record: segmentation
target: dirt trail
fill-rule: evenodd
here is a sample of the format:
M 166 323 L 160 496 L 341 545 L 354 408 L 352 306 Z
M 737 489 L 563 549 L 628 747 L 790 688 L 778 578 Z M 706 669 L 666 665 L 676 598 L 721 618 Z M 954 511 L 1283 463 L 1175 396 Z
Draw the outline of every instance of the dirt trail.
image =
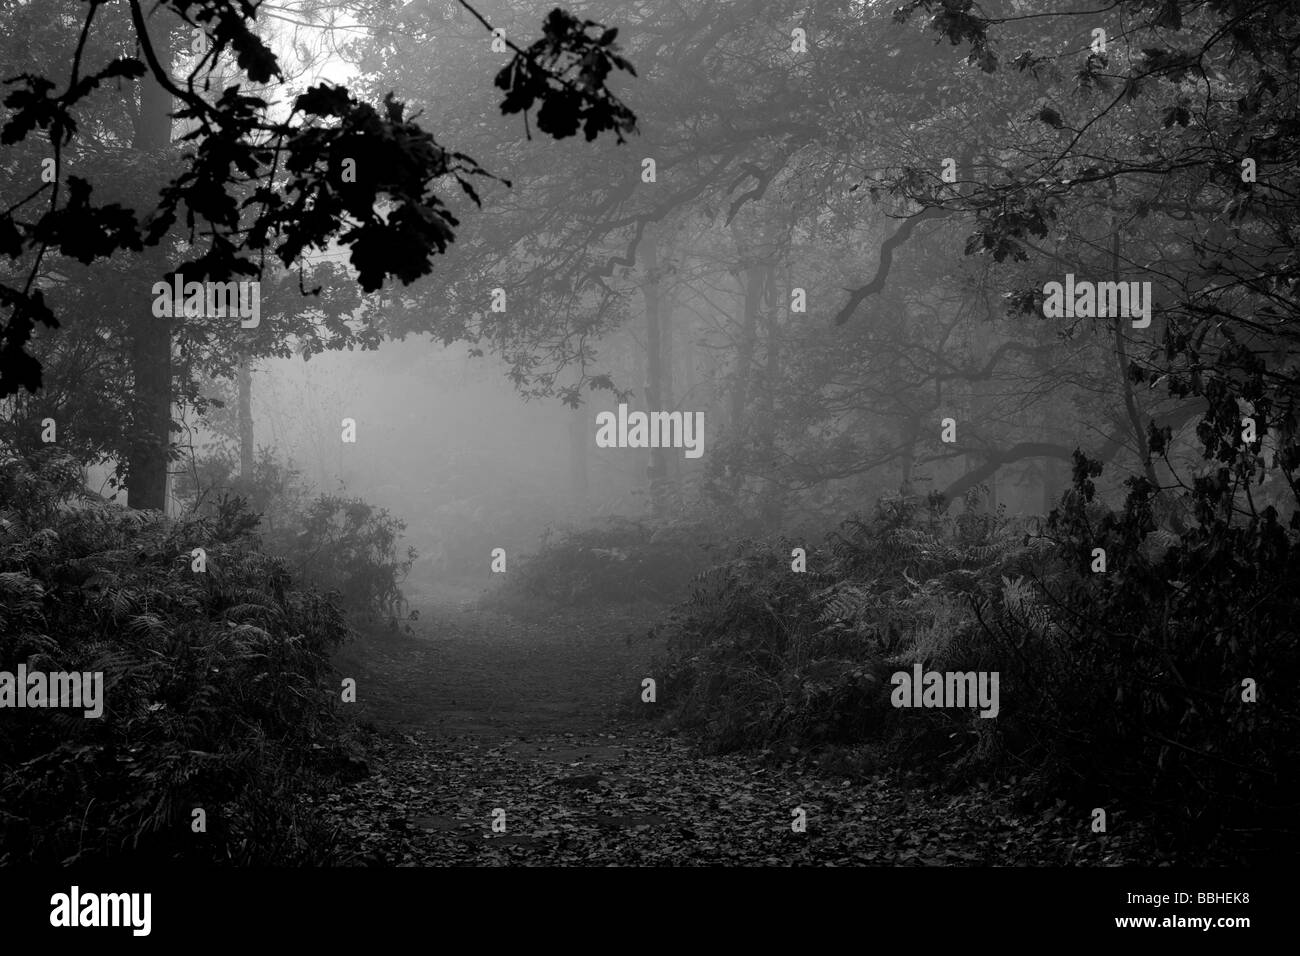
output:
M 411 632 L 368 640 L 353 655 L 358 671 L 361 716 L 391 729 L 436 731 L 446 735 L 486 739 L 608 730 L 619 703 L 632 701 L 651 649 L 644 639 L 628 644 L 635 629 L 615 612 L 572 614 L 528 621 L 478 605 L 481 588 L 445 586 L 437 592 L 418 595 L 411 601 L 421 618 L 408 623 Z
M 1063 820 L 1018 820 L 988 794 L 952 796 L 903 789 L 883 777 L 858 782 L 828 779 L 791 764 L 773 766 L 745 756 L 703 757 L 642 714 L 638 687 L 658 646 L 644 638 L 648 618 L 624 611 L 575 611 L 531 622 L 475 604 L 474 588 L 444 589 L 411 597 L 420 616 L 408 633 L 370 636 L 339 655 L 341 673 L 358 679 L 358 717 L 365 730 L 371 776 L 329 794 L 320 807 L 339 832 L 344 861 L 380 865 L 836 865 L 961 864 L 1113 861 L 1103 844 L 1062 832 Z M 792 830 L 796 807 L 806 813 L 806 832 Z

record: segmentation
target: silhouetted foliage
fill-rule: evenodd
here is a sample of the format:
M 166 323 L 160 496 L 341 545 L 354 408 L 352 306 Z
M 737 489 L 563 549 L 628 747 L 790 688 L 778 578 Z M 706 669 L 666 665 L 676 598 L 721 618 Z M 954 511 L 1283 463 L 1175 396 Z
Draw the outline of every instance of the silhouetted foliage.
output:
M 390 277 L 409 283 L 430 271 L 432 258 L 445 250 L 458 223 L 438 194 L 439 181 L 448 178 L 477 203 L 473 179 L 489 175 L 473 158 L 445 147 L 407 115 L 405 106 L 389 94 L 379 108 L 358 100 L 346 87 L 321 82 L 298 95 L 283 118 L 268 113 L 269 99 L 232 82 L 206 98 L 217 59 L 228 53 L 254 85 L 285 80 L 276 56 L 254 31 L 257 7 L 235 0 L 163 0 L 160 7 L 203 30 L 210 44 L 189 79 L 171 79 L 171 50 L 154 48 L 140 0 L 128 0 L 138 56 L 119 57 L 92 71 L 79 58 L 105 0 L 93 0 L 85 8 L 76 60 L 64 85 L 35 73 L 6 77 L 8 112 L 0 136 L 5 147 L 20 144 L 38 130 L 48 135 L 55 175 L 17 203 L 0 210 L 0 252 L 16 263 L 27 256 L 25 281 L 0 283 L 0 305 L 8 314 L 0 338 L 0 397 L 41 386 L 41 364 L 25 348 L 37 326 L 59 327 L 44 290 L 34 283 L 46 256 L 63 256 L 84 264 L 159 244 L 180 225 L 196 243 L 189 257 L 168 273 L 223 281 L 239 276 L 262 276 L 268 250 L 287 267 L 301 262 L 304 251 L 337 243 L 347 247 L 362 290 L 375 291 Z M 65 157 L 77 148 L 78 120 L 96 89 L 107 80 L 134 81 L 148 75 L 181 104 L 174 117 L 188 125 L 182 171 L 170 179 L 153 207 L 139 212 L 114 201 L 96 205 L 92 180 L 64 173 Z M 621 139 L 635 129 L 635 116 L 604 87 L 610 71 L 633 71 L 617 51 L 615 31 L 556 9 L 545 19 L 543 37 L 527 49 L 518 48 L 495 82 L 504 92 L 503 113 L 536 111 L 537 127 L 557 139 L 582 131 L 589 140 L 608 130 Z

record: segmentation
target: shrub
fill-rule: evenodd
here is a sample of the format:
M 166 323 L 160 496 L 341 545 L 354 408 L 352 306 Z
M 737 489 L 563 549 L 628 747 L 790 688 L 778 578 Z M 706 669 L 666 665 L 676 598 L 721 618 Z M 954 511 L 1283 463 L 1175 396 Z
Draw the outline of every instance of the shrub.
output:
M 693 576 L 708 565 L 714 529 L 696 522 L 656 524 L 613 517 L 595 528 L 544 534 L 538 551 L 520 560 L 517 573 L 510 582 L 514 592 L 530 600 L 542 599 L 570 605 L 633 602 L 647 598 L 654 600 L 676 599 L 684 594 Z
M 920 712 L 901 719 L 889 703 L 889 675 L 917 660 L 932 668 L 953 656 L 952 638 L 976 623 L 967 594 L 997 592 L 999 574 L 1023 559 L 1023 542 L 1000 516 L 969 513 L 951 519 L 942 515 L 937 502 L 910 497 L 881 500 L 871 518 L 851 517 L 820 547 L 807 553 L 807 573 L 791 573 L 792 542 L 741 544 L 738 556 L 697 576 L 692 596 L 664 622 L 670 656 L 664 693 L 678 720 L 715 749 L 791 745 L 860 743 L 872 736 L 900 752 L 915 749 L 919 738 L 931 736 L 947 741 L 956 732 L 975 734 L 970 713 Z
M 1144 479 L 1131 479 L 1125 507 L 1115 512 L 1093 503 L 1092 479 L 1101 467 L 1078 455 L 1074 486 L 1051 516 L 1047 533 L 1057 542 L 1056 565 L 1035 577 L 1050 616 L 1027 616 L 1005 606 L 984 616 L 985 632 L 1004 664 L 1003 689 L 1016 706 L 999 722 L 1008 747 L 1033 771 L 1031 778 L 1041 792 L 1065 796 L 1080 804 L 1121 806 L 1157 820 L 1172 846 L 1219 847 L 1243 852 L 1296 846 L 1295 810 L 1300 761 L 1296 717 L 1287 700 L 1300 681 L 1296 583 L 1300 581 L 1300 540 L 1294 519 L 1284 528 L 1272 506 L 1233 522 L 1226 513 L 1200 508 L 1199 520 L 1179 533 L 1156 527 L 1154 493 Z M 1093 548 L 1105 549 L 1107 572 L 1092 574 Z M 1259 689 L 1256 703 L 1243 702 L 1243 681 L 1249 677 Z
M 266 535 L 265 546 L 283 557 L 299 578 L 317 587 L 339 593 L 346 607 L 373 614 L 394 617 L 400 614 L 405 603 L 400 587 L 416 556 L 414 549 L 408 547 L 406 557 L 399 556 L 398 543 L 405 525 L 385 509 L 367 503 L 359 498 L 330 495 L 321 495 L 310 502 L 303 513 L 283 531 Z
M 318 758 L 339 751 L 341 728 L 328 656 L 347 634 L 340 608 L 318 592 L 299 589 L 283 561 L 260 552 L 250 530 L 255 520 L 230 501 L 210 515 L 178 521 L 95 501 L 77 501 L 71 463 L 51 454 L 33 462 L 0 461 L 0 670 L 103 672 L 103 715 L 89 720 L 76 711 L 45 709 L 5 710 L 0 736 L 0 862 L 60 863 L 115 858 L 266 863 L 322 862 L 328 853 L 328 838 L 298 806 L 318 778 Z M 192 809 L 206 810 L 207 833 L 191 832 Z M 206 573 L 192 571 L 191 550 L 206 549 Z
M 253 461 L 251 477 L 241 476 L 238 453 L 223 444 L 214 444 L 206 454 L 191 461 L 190 467 L 177 475 L 175 494 L 187 506 L 187 510 L 197 515 L 214 514 L 223 499 L 240 498 L 244 500 L 248 511 L 258 517 L 260 530 L 273 534 L 284 530 L 294 524 L 304 511 L 311 496 L 311 488 L 295 465 L 278 461 L 270 449 L 263 447 Z
M 788 544 L 746 543 L 737 557 L 698 576 L 693 596 L 665 620 L 670 655 L 662 693 L 678 721 L 714 749 L 820 745 L 868 747 L 893 766 L 932 771 L 956 786 L 977 776 L 1015 779 L 1029 802 L 1066 802 L 1085 813 L 1100 805 L 1143 819 L 1169 852 L 1222 860 L 1294 852 L 1300 749 L 1289 694 L 1299 683 L 1300 518 L 1284 526 L 1273 506 L 1243 515 L 1206 505 L 1212 476 L 1180 502 L 1160 503 L 1144 479 L 1131 479 L 1124 508 L 1113 511 L 1094 499 L 1099 465 L 1077 456 L 1074 484 L 1039 534 L 987 514 L 948 518 L 912 498 L 882 502 L 870 521 L 853 518 L 808 557 L 807 574 L 790 573 Z M 889 675 L 916 662 L 931 671 L 999 671 L 1001 711 L 995 721 L 969 710 L 896 710 L 889 704 Z M 1178 532 L 1156 526 L 1160 511 L 1197 517 Z M 1093 573 L 1094 548 L 1105 549 L 1106 573 Z M 1256 703 L 1242 701 L 1247 677 L 1259 689 Z
M 278 463 L 265 448 L 255 463 L 251 479 L 236 475 L 237 461 L 221 448 L 213 454 L 197 461 L 181 492 L 194 514 L 211 517 L 238 500 L 240 510 L 252 512 L 264 549 L 283 558 L 298 580 L 322 590 L 337 593 L 345 609 L 365 615 L 393 618 L 402 613 L 405 602 L 400 587 L 417 554 L 409 547 L 402 556 L 398 544 L 406 525 L 387 511 L 354 496 L 322 494 L 314 496 L 292 465 Z

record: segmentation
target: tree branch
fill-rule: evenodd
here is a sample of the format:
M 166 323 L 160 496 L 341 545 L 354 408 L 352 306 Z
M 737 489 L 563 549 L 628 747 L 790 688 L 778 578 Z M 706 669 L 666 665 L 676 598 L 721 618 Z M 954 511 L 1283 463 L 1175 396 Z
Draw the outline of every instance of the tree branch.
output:
M 842 325 L 851 317 L 858 307 L 866 298 L 883 290 L 888 275 L 892 265 L 894 248 L 907 241 L 918 224 L 924 221 L 948 216 L 954 214 L 955 210 L 937 206 L 931 206 L 906 219 L 900 227 L 882 243 L 879 256 L 879 264 L 875 275 L 870 282 L 851 291 L 849 300 L 833 319 L 835 325 Z

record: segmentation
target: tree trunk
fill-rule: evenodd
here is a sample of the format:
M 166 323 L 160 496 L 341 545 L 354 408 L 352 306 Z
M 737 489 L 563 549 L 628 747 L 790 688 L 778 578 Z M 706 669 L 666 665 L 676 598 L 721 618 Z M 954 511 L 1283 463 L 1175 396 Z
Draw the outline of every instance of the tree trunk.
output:
M 585 510 L 589 490 L 588 475 L 588 449 L 587 414 L 580 408 L 572 410 L 569 425 L 570 453 L 570 485 L 574 509 L 580 514 Z
M 172 362 L 169 320 L 152 316 L 152 297 L 140 295 L 138 310 L 129 321 L 130 363 L 134 388 L 131 405 L 133 441 L 127 452 L 125 466 L 129 505 L 136 509 L 166 510 L 168 471 L 171 447 L 171 415 Z M 135 119 L 133 148 L 144 153 L 156 154 L 170 152 L 173 108 L 171 95 L 149 75 L 141 79 L 140 109 Z M 170 66 L 174 20 L 164 7 L 157 17 L 148 18 L 150 42 L 161 63 Z M 165 260 L 158 254 L 144 254 L 137 280 L 146 291 L 165 269 Z
M 1058 499 L 1063 490 L 1066 483 L 1065 476 L 1065 470 L 1054 458 L 1045 458 L 1040 463 L 1041 467 L 1040 472 L 1042 483 L 1042 496 L 1041 509 L 1044 516 L 1048 515 L 1056 507 Z
M 710 398 L 697 390 L 699 383 L 699 373 L 696 365 L 697 359 L 695 344 L 695 330 L 689 320 L 680 337 L 681 366 L 684 378 L 681 395 L 689 401 L 691 408 L 683 408 L 684 412 L 694 409 L 708 412 L 707 418 L 711 417 L 712 409 Z
M 1128 370 L 1129 363 L 1122 324 L 1127 317 L 1117 316 L 1113 319 L 1114 338 L 1118 383 L 1131 431 L 1133 435 L 1141 469 L 1154 490 L 1160 487 L 1150 453 L 1145 419 L 1138 407 Z M 1119 264 L 1120 256 L 1120 236 L 1117 222 L 1112 221 L 1111 269 L 1113 281 L 1121 281 Z
M 780 370 L 781 336 L 778 317 L 779 296 L 784 295 L 784 302 L 789 302 L 788 289 L 777 289 L 771 269 L 768 273 L 769 299 L 763 317 L 765 358 L 761 401 L 762 417 L 759 427 L 759 443 L 763 460 L 771 470 L 776 468 L 776 394 L 779 386 Z M 785 509 L 784 492 L 775 475 L 769 475 L 761 497 L 760 514 L 764 527 L 779 528 L 784 520 Z
M 240 449 L 240 477 L 246 480 L 251 480 L 253 476 L 254 460 L 254 429 L 251 408 L 251 362 L 246 358 L 239 366 L 237 375 L 238 387 L 238 418 Z
M 916 453 L 916 446 L 920 436 L 921 422 L 919 415 L 910 415 L 900 418 L 900 439 L 902 447 L 900 493 L 905 496 L 911 496 L 914 492 L 914 476 Z
M 662 299 L 660 286 L 657 238 L 651 227 L 646 229 L 643 239 L 644 245 L 646 278 L 643 288 L 645 306 L 647 339 L 646 344 L 647 369 L 646 380 L 646 404 L 650 412 L 666 410 L 663 403 Z M 663 519 L 667 513 L 667 448 L 650 448 L 648 475 L 653 517 Z
M 764 270 L 762 264 L 754 263 L 747 267 L 744 275 L 742 323 L 737 351 L 735 383 L 732 390 L 731 413 L 731 428 L 734 436 L 738 441 L 745 431 L 748 417 L 746 413 L 753 360 L 757 339 L 757 323 L 760 299 L 764 284 Z
M 660 396 L 664 409 L 670 411 L 677 410 L 677 396 L 675 376 L 674 335 L 676 297 L 668 291 L 662 294 L 660 323 L 661 333 L 661 391 Z M 669 452 L 664 463 L 666 470 L 666 492 L 671 504 L 678 499 L 683 455 L 679 452 Z
M 729 428 L 732 442 L 743 451 L 749 431 L 750 416 L 748 406 L 754 355 L 756 349 L 759 306 L 764 284 L 764 266 L 755 262 L 747 266 L 743 279 L 741 303 L 742 317 L 739 341 L 737 346 L 734 381 L 732 385 Z M 745 468 L 737 467 L 731 474 L 727 484 L 728 496 L 732 502 L 738 502 L 745 475 Z

